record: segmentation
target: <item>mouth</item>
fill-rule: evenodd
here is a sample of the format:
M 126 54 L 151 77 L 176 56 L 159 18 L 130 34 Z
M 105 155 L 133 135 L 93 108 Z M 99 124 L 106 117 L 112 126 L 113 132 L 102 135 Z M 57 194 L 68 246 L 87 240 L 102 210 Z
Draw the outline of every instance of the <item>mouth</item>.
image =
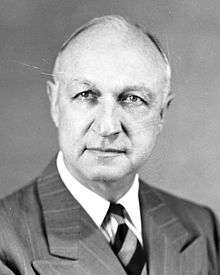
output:
M 89 147 L 85 149 L 87 150 L 87 151 L 98 158 L 103 158 L 105 159 L 117 157 L 122 155 L 126 153 L 126 150 L 124 149 L 113 148 L 107 147 L 109 148 L 95 147 Z

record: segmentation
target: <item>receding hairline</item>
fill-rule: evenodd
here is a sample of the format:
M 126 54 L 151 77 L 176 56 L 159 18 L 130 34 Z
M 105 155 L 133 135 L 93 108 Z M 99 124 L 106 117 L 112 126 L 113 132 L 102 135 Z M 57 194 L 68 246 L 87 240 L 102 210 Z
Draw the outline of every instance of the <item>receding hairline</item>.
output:
M 169 62 L 168 57 L 159 40 L 156 36 L 149 32 L 143 30 L 143 28 L 138 24 L 134 24 L 132 23 L 128 20 L 121 16 L 117 15 L 108 15 L 100 17 L 94 18 L 81 26 L 74 31 L 65 41 L 62 45 L 62 46 L 58 54 L 58 55 L 62 53 L 68 46 L 72 40 L 82 33 L 95 26 L 106 25 L 118 26 L 119 28 L 128 29 L 135 31 L 136 30 L 147 36 L 147 37 L 153 44 L 159 52 L 164 60 L 166 64 L 170 65 Z
M 118 27 L 129 28 L 133 25 L 126 20 L 121 16 L 117 15 L 108 15 L 104 16 L 95 18 L 92 19 L 75 30 L 67 39 L 63 44 L 60 50 L 60 53 L 65 50 L 65 49 L 73 39 L 83 32 L 95 26 L 105 25 L 109 25 L 111 24 L 116 26 L 117 25 Z
M 149 32 L 144 31 L 142 27 L 140 25 L 131 23 L 130 21 L 118 15 L 107 15 L 101 17 L 95 18 L 89 21 L 75 30 L 62 45 L 61 49 L 60 50 L 56 59 L 53 71 L 53 75 L 57 77 L 57 72 L 59 73 L 60 57 L 61 59 L 62 54 L 73 41 L 81 34 L 95 27 L 105 26 L 109 26 L 117 28 L 118 28 L 119 31 L 125 30 L 123 31 L 131 30 L 132 32 L 136 32 L 145 35 L 153 45 L 159 53 L 161 55 L 162 59 L 164 62 L 166 70 L 165 75 L 166 73 L 166 83 L 167 81 L 166 95 L 171 94 L 170 87 L 171 73 L 171 69 L 169 61 L 167 55 L 164 50 L 160 42 L 155 35 L 154 35 Z

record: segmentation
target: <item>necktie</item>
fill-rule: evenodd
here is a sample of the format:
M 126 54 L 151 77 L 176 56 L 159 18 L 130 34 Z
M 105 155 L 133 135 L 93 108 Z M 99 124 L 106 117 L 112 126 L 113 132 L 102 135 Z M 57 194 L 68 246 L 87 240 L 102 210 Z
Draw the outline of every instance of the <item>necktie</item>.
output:
M 145 272 L 146 265 L 146 261 L 143 248 L 142 247 L 136 236 L 128 226 L 125 222 L 125 218 L 129 218 L 127 213 L 122 205 L 118 204 L 111 203 L 109 209 L 103 222 L 102 227 L 110 238 L 110 244 L 114 252 L 118 258 L 128 275 L 136 275 L 143 274 L 142 271 Z M 111 223 L 112 219 L 115 219 L 117 223 L 117 229 L 116 233 L 110 234 Z

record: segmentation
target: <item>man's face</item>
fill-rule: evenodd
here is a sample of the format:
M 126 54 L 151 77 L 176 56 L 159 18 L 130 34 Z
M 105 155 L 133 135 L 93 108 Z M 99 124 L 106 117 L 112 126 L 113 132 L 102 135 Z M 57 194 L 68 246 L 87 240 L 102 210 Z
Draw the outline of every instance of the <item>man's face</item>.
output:
M 133 46 L 126 46 L 122 43 L 109 39 L 101 42 L 98 39 L 90 44 L 74 46 L 70 47 L 63 57 L 64 63 L 62 70 L 63 81 L 60 85 L 60 92 L 52 93 L 52 115 L 58 130 L 60 147 L 64 155 L 65 162 L 72 175 L 83 182 L 90 181 L 101 181 L 106 182 L 119 181 L 126 176 L 134 174 L 146 161 L 155 143 L 157 135 L 161 127 L 160 112 L 161 108 L 163 83 L 162 78 L 163 65 L 159 64 L 160 56 L 157 60 L 150 56 L 151 53 L 144 55 L 143 50 Z M 155 48 L 155 54 L 160 55 Z

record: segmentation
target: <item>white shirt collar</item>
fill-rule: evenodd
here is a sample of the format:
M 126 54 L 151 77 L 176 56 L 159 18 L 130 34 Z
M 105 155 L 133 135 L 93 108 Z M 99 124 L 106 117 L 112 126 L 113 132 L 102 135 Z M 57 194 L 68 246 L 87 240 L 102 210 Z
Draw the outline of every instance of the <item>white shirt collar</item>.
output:
M 100 227 L 108 210 L 110 202 L 108 201 L 92 191 L 83 185 L 71 175 L 65 165 L 62 152 L 60 151 L 57 157 L 57 168 L 61 178 L 63 182 L 72 195 L 73 195 L 86 211 L 94 221 L 98 227 Z M 118 202 L 124 206 L 129 215 L 136 230 L 141 234 L 141 222 L 139 201 L 138 194 L 139 189 L 139 185 L 138 174 L 136 174 L 134 181 L 131 187 L 128 191 Z

